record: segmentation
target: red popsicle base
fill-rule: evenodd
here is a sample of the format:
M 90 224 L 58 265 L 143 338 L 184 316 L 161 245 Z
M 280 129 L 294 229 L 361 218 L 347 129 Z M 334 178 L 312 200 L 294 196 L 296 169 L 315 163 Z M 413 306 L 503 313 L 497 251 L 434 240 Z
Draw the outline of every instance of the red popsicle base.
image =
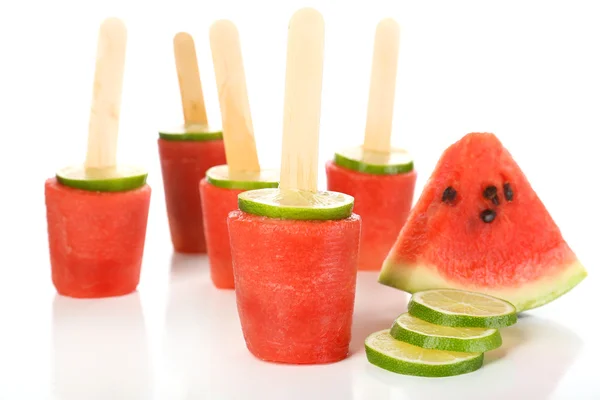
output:
M 209 183 L 204 178 L 200 183 L 200 187 L 206 244 L 209 260 L 211 278 L 215 287 L 222 289 L 234 289 L 234 280 L 230 244 L 229 233 L 227 223 L 228 214 L 233 211 L 238 209 L 238 195 L 244 191 L 242 190 L 220 188 Z
M 414 170 L 408 173 L 389 175 L 378 175 L 362 173 L 341 167 L 330 161 L 326 164 L 328 190 L 340 192 L 353 196 L 355 200 L 354 212 L 361 216 L 362 222 L 361 241 L 359 257 L 359 270 L 379 271 L 384 261 L 395 242 L 411 210 L 417 174 Z
M 58 183 L 54 177 L 45 182 L 45 199 L 46 205 L 50 256 L 53 284 L 60 295 L 79 298 L 93 298 L 125 295 L 136 290 L 139 281 L 144 247 L 151 190 L 148 184 L 138 189 L 124 192 L 95 192 L 76 189 Z
M 222 140 L 199 141 L 174 141 L 158 139 L 158 143 L 167 212 L 172 243 L 175 251 L 182 253 L 206 253 L 206 245 L 203 224 L 202 205 L 198 187 L 200 180 L 204 178 L 208 169 L 214 166 L 226 163 L 224 145 Z
M 360 217 L 354 214 L 347 219 L 334 221 L 299 221 L 275 219 L 247 214 L 238 210 L 230 213 L 228 218 L 238 311 L 245 340 L 248 350 L 259 359 L 272 362 L 298 364 L 316 364 L 336 362 L 345 359 L 348 354 L 354 305 L 360 232 Z

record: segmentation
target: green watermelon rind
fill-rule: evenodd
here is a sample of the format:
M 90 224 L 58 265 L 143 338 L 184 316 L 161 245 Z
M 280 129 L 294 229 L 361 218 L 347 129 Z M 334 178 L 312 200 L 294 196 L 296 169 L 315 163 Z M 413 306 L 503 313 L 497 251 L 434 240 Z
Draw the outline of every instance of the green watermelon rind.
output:
M 431 336 L 410 330 L 403 327 L 395 321 L 390 331 L 390 335 L 395 339 L 423 348 L 449 351 L 473 353 L 482 353 L 499 348 L 502 344 L 502 338 L 499 331 L 495 329 L 494 333 L 483 337 L 467 339 L 444 337 Z
M 382 353 L 372 348 L 365 342 L 365 351 L 367 359 L 370 363 L 378 367 L 398 374 L 425 377 L 444 377 L 455 376 L 473 372 L 481 368 L 484 360 L 484 354 L 482 353 L 475 357 L 456 363 L 445 365 L 438 365 L 416 364 L 401 360 Z
M 507 301 L 514 305 L 518 313 L 540 307 L 557 299 L 571 290 L 587 277 L 587 272 L 578 259 L 559 268 L 560 272 L 529 282 L 518 287 L 503 287 L 499 288 L 479 287 L 474 283 L 468 286 L 447 280 L 440 275 L 437 267 L 417 263 L 395 262 L 389 257 L 384 263 L 378 279 L 379 283 L 413 294 L 422 290 L 449 288 L 484 293 Z
M 508 314 L 490 317 L 486 317 L 466 315 L 449 315 L 439 311 L 430 308 L 411 299 L 408 305 L 408 312 L 415 317 L 430 323 L 438 325 L 454 327 L 477 328 L 504 328 L 516 324 L 517 320 L 517 316 L 516 311 Z

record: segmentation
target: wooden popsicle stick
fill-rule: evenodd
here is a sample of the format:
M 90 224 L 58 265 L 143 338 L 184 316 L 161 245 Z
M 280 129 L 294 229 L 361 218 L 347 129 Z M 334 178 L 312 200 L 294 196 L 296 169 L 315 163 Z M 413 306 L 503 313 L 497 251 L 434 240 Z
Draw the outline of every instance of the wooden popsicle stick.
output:
M 108 18 L 100 25 L 95 72 L 93 94 L 89 124 L 87 154 L 85 164 L 85 168 L 99 168 L 114 167 L 116 163 L 117 142 L 119 126 L 119 121 L 127 37 L 127 31 L 125 25 L 119 18 Z
M 291 18 L 288 32 L 284 110 L 281 170 L 279 187 L 283 189 L 296 189 L 317 192 L 319 131 L 320 125 L 321 99 L 324 52 L 324 21 L 322 15 L 316 10 L 309 8 L 305 8 L 296 12 Z
M 181 32 L 176 34 L 173 40 L 175 59 L 180 91 L 183 113 L 186 126 L 199 124 L 200 125 L 207 125 L 207 117 L 196 53 L 194 41 L 191 35 L 185 32 Z
M 395 93 L 399 46 L 399 26 L 392 18 L 380 20 L 376 30 L 373 55 L 369 98 L 364 143 L 363 149 L 381 152 L 390 152 L 390 147 Z
M 211 27 L 209 34 L 215 74 L 219 98 L 223 132 L 227 163 L 230 171 L 260 171 L 246 84 L 246 80 L 238 31 L 236 27 L 231 21 L 225 20 L 216 21 Z

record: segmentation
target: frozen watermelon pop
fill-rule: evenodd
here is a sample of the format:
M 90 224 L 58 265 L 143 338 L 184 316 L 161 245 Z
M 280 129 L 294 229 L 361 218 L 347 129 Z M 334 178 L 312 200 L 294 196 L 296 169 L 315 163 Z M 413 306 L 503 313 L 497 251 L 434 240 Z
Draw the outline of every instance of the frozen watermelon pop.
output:
M 334 159 L 326 164 L 328 190 L 336 191 L 352 195 L 355 199 L 355 212 L 362 217 L 362 227 L 359 266 L 359 270 L 379 270 L 407 218 L 412 205 L 416 177 L 411 156 L 404 150 L 390 147 L 392 125 L 399 41 L 399 26 L 393 19 L 383 19 L 376 28 L 366 129 L 363 146 L 347 148 L 336 153 Z
M 229 212 L 237 210 L 237 198 L 240 193 L 248 189 L 274 188 L 278 186 L 278 171 L 260 169 L 257 153 L 249 104 L 239 36 L 237 29 L 232 22 L 225 20 L 214 22 L 210 30 L 210 40 L 221 111 L 226 155 L 228 165 L 223 165 L 212 167 L 200 184 L 205 234 L 212 282 L 218 288 L 234 289 L 234 282 L 227 219 Z
M 48 234 L 53 283 L 59 294 L 72 297 L 91 298 L 115 296 L 127 294 L 135 290 L 139 281 L 151 191 L 146 182 L 147 172 L 141 168 L 117 164 L 116 159 L 118 129 L 127 35 L 126 28 L 122 21 L 109 17 L 100 27 L 91 113 L 89 126 L 87 155 L 84 165 L 63 168 L 45 182 L 45 199 L 47 214 Z
M 179 128 L 159 132 L 158 144 L 167 211 L 172 243 L 176 252 L 187 253 L 206 253 L 206 246 L 204 234 L 202 208 L 198 184 L 209 168 L 225 163 L 225 153 L 221 130 L 209 128 L 205 107 L 194 42 L 189 33 L 181 32 L 174 37 L 174 51 L 185 123 Z
M 297 364 L 313 364 L 334 362 L 344 359 L 348 353 L 354 304 L 360 230 L 360 217 L 352 213 L 354 200 L 347 194 L 317 190 L 318 144 L 323 64 L 324 24 L 321 14 L 311 8 L 296 11 L 289 23 L 280 187 L 245 191 L 238 196 L 239 210 L 231 212 L 228 217 L 237 304 L 243 333 L 248 350 L 258 358 L 266 361 Z

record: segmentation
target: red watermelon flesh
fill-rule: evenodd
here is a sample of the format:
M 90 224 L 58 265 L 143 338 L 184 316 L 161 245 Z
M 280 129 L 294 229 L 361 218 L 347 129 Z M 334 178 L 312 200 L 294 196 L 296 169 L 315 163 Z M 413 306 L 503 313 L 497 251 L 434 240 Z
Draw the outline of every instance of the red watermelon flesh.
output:
M 436 288 L 452 288 L 484 292 L 510 301 L 521 311 L 541 306 L 569 291 L 586 277 L 586 271 L 564 239 L 556 224 L 511 155 L 492 133 L 471 133 L 452 145 L 444 152 L 411 213 L 395 244 L 384 263 L 379 278 L 381 283 L 412 293 L 422 290 Z
M 230 213 L 228 219 L 237 306 L 243 333 L 248 350 L 259 359 L 272 362 L 295 364 L 314 364 L 331 363 L 345 359 L 348 354 L 354 305 L 361 221 L 360 217 L 354 214 L 343 220 L 314 221 L 286 220 L 248 214 L 238 210 Z
M 228 216 L 231 211 L 237 210 L 238 206 L 238 195 L 245 190 L 221 188 L 209 183 L 205 177 L 200 182 L 200 188 L 206 245 L 209 260 L 211 280 L 216 288 L 223 289 L 234 289 L 234 280 L 229 235 L 227 220 Z
M 54 177 L 45 182 L 45 200 L 47 212 L 47 224 L 52 276 L 52 280 L 57 291 L 61 295 L 78 298 L 94 298 L 118 296 L 128 294 L 136 290 L 140 277 L 151 191 L 148 185 L 132 190 L 121 192 L 96 192 L 77 189 L 60 184 Z
M 206 253 L 206 244 L 204 235 L 202 207 L 198 186 L 201 179 L 205 176 L 208 169 L 217 165 L 225 164 L 226 160 L 223 140 L 196 141 L 192 140 L 183 141 L 158 139 L 158 144 L 166 205 L 169 225 L 173 247 L 176 252 L 201 254 Z
M 354 212 L 362 217 L 361 238 L 359 254 L 359 270 L 366 270 L 379 271 L 381 266 L 398 235 L 409 214 L 412 204 L 415 184 L 417 175 L 415 171 L 391 175 L 376 175 L 354 171 L 338 166 L 330 160 L 326 165 L 328 190 L 349 194 L 355 198 Z

